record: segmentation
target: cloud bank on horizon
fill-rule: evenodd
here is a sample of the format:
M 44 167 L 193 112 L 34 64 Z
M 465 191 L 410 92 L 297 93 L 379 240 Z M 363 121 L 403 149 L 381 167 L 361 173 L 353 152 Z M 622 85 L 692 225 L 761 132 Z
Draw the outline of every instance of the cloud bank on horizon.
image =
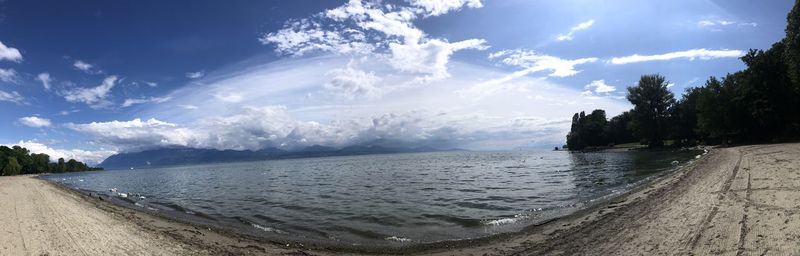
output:
M 151 66 L 130 66 L 116 59 L 118 53 L 101 47 L 60 53 L 29 40 L 15 40 L 0 32 L 0 103 L 4 107 L 0 143 L 25 145 L 33 152 L 78 159 L 94 165 L 113 153 L 177 146 L 201 148 L 254 150 L 271 147 L 293 150 L 315 145 L 338 147 L 365 144 L 399 147 L 502 149 L 562 145 L 573 112 L 602 108 L 612 116 L 630 108 L 623 92 L 643 74 L 660 72 L 670 78 L 678 95 L 685 87 L 698 86 L 708 76 L 739 70 L 744 49 L 766 47 L 772 42 L 766 37 L 734 42 L 727 39 L 751 33 L 776 34 L 784 28 L 766 16 L 731 15 L 731 11 L 748 6 L 720 6 L 712 2 L 694 1 L 697 10 L 666 15 L 663 21 L 641 21 L 641 29 L 619 30 L 642 17 L 619 15 L 610 3 L 576 12 L 584 3 L 566 1 L 560 5 L 471 0 L 423 0 L 389 1 L 351 0 L 337 4 L 284 3 L 271 9 L 305 11 L 286 14 L 268 25 L 263 15 L 251 14 L 248 20 L 262 19 L 255 30 L 231 31 L 232 23 L 204 37 L 152 37 L 153 50 L 164 48 L 158 62 L 148 61 L 154 53 L 127 45 L 132 53 L 123 56 L 131 63 L 146 63 Z M 565 14 L 549 26 L 538 26 L 537 19 L 521 21 L 513 17 L 537 13 Z M 652 7 L 636 1 L 615 4 L 641 9 L 644 17 Z M 224 51 L 225 45 L 233 42 L 248 46 L 249 52 Z M 11 14 L 24 15 L 25 6 L 8 6 Z M 29 28 L 11 16 L 5 25 Z M 654 27 L 664 30 L 633 41 Z M 680 10 L 680 4 L 650 3 Z M 666 44 L 653 43 L 683 33 Z M 204 62 L 190 60 L 213 54 Z M 776 14 L 790 7 L 774 6 Z M 521 30 L 530 36 L 519 38 Z M 238 58 L 224 58 L 235 52 Z

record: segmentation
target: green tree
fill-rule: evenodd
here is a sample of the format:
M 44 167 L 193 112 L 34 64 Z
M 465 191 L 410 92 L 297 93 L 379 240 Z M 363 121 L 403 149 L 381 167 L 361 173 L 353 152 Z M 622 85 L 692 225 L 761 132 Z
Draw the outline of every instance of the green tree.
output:
M 622 144 L 636 142 L 636 138 L 633 136 L 633 132 L 631 129 L 632 115 L 630 111 L 625 111 L 619 115 L 614 117 L 609 120 L 606 127 L 604 131 L 604 136 L 609 144 Z
M 697 106 L 697 102 L 701 92 L 701 88 L 687 88 L 683 96 L 671 109 L 670 114 L 671 120 L 670 137 L 681 145 L 692 145 L 696 143 L 700 136 L 698 133 Z
M 570 131 L 567 136 L 567 148 L 571 150 L 581 150 L 587 147 L 596 147 L 607 146 L 609 140 L 605 137 L 605 132 L 608 121 L 607 122 L 605 111 L 600 109 L 593 110 L 591 114 L 587 115 L 583 111 L 579 113 L 574 114 Z
M 788 75 L 793 82 L 796 91 L 800 92 L 800 0 L 796 0 L 794 6 L 787 16 L 786 36 L 784 40 L 786 47 L 784 50 L 785 57 L 788 68 Z
M 663 146 L 667 127 L 667 120 L 669 116 L 668 110 L 675 102 L 673 94 L 667 88 L 668 83 L 664 77 L 658 74 L 642 76 L 636 87 L 628 87 L 628 93 L 627 98 L 634 106 L 633 125 L 635 133 L 650 147 L 658 147 Z
M 9 157 L 8 156 L 6 165 L 4 166 L 2 171 L 5 176 L 17 175 L 21 173 L 22 167 L 18 162 L 16 158 L 17 157 Z
M 57 172 L 62 173 L 67 171 L 67 167 L 63 158 L 59 158 L 57 164 Z

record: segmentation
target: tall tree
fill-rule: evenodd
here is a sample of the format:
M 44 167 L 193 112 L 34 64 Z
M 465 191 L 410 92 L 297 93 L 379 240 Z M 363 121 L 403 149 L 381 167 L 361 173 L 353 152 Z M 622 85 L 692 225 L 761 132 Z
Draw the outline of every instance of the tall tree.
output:
M 800 0 L 796 0 L 794 6 L 787 16 L 786 38 L 784 38 L 785 46 L 784 53 L 788 68 L 788 74 L 793 82 L 795 90 L 800 91 Z
M 700 88 L 687 88 L 682 98 L 672 107 L 670 112 L 671 120 L 670 131 L 669 136 L 680 144 L 683 145 L 688 145 L 695 144 L 699 137 L 697 119 L 697 103 L 701 90 Z
M 668 83 L 664 77 L 658 74 L 642 76 L 636 86 L 627 88 L 628 92 L 627 99 L 634 105 L 633 126 L 636 133 L 642 138 L 649 147 L 658 147 L 663 146 L 667 127 L 668 110 L 675 103 L 674 96 L 667 88 Z
M 59 158 L 57 164 L 57 172 L 66 172 L 67 170 L 67 166 L 66 166 L 64 158 Z
M 630 111 L 625 111 L 619 115 L 612 118 L 608 121 L 606 128 L 604 132 L 604 136 L 609 144 L 620 144 L 636 142 L 637 141 L 633 134 L 631 127 L 632 115 Z

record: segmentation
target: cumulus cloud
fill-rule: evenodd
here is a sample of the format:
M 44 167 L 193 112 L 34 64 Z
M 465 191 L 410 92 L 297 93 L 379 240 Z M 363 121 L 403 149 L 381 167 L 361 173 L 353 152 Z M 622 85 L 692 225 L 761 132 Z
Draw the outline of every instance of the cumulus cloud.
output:
M 17 145 L 28 149 L 31 153 L 42 154 L 46 154 L 50 156 L 50 161 L 54 162 L 63 157 L 65 160 L 74 159 L 85 163 L 88 165 L 93 166 L 98 164 L 109 156 L 117 153 L 116 151 L 112 150 L 101 149 L 93 151 L 77 149 L 55 149 L 45 144 L 34 141 L 20 141 L 15 144 L 4 144 L 4 146 L 13 147 L 11 146 Z
M 186 77 L 192 79 L 196 79 L 201 78 L 206 75 L 205 74 L 204 71 L 199 71 L 195 72 L 190 72 L 186 73 Z
M 595 62 L 599 59 L 593 57 L 587 58 L 583 58 L 572 60 L 567 60 L 552 56 L 540 54 L 527 50 L 518 50 L 505 50 L 496 52 L 489 55 L 490 60 L 499 59 L 501 63 L 512 66 L 520 67 L 524 69 L 514 73 L 503 79 L 514 78 L 520 77 L 528 74 L 543 71 L 549 71 L 551 77 L 566 77 L 578 74 L 580 71 L 575 69 L 575 66 Z
M 569 32 L 565 34 L 560 34 L 556 39 L 559 41 L 568 41 L 574 39 L 574 34 L 579 31 L 588 29 L 589 28 L 594 24 L 594 20 L 590 20 L 583 22 L 571 28 Z
M 589 84 L 585 86 L 585 89 L 588 90 L 592 91 L 597 94 L 601 94 L 608 93 L 616 91 L 616 88 L 613 86 L 607 85 L 604 80 L 594 80 Z
M 51 83 L 52 80 L 49 74 L 50 73 L 39 73 L 35 79 L 40 82 L 41 82 L 45 90 L 49 90 L 51 87 L 50 83 Z
M 7 60 L 11 61 L 18 62 L 22 61 L 22 56 L 19 50 L 15 48 L 6 46 L 4 43 L 0 42 L 0 60 Z
M 51 122 L 49 119 L 37 117 L 38 116 L 29 116 L 27 117 L 23 117 L 18 119 L 18 121 L 22 124 L 30 127 L 37 128 L 47 127 L 51 126 Z
M 391 50 L 390 64 L 398 70 L 415 73 L 426 74 L 426 76 L 420 78 L 422 81 L 433 80 L 449 77 L 447 67 L 450 57 L 454 52 L 465 49 L 475 49 L 484 50 L 488 48 L 485 44 L 485 40 L 479 39 L 472 39 L 451 43 L 437 39 L 433 39 L 421 44 L 414 43 L 410 44 L 404 44 L 392 43 L 388 46 Z
M 312 52 L 328 52 L 336 54 L 368 54 L 382 56 L 397 70 L 421 75 L 416 82 L 425 82 L 448 77 L 447 66 L 451 55 L 457 51 L 469 49 L 482 50 L 488 48 L 484 39 L 470 39 L 454 42 L 439 38 L 431 38 L 413 24 L 419 18 L 441 15 L 466 6 L 472 8 L 479 8 L 483 5 L 477 0 L 419 1 L 411 1 L 409 6 L 401 6 L 368 1 L 352 0 L 342 6 L 319 13 L 309 18 L 287 22 L 283 29 L 262 35 L 258 40 L 264 44 L 273 44 L 279 53 L 300 56 Z
M 138 104 L 155 103 L 155 104 L 169 101 L 172 97 L 150 97 L 148 98 L 130 98 L 125 100 L 122 105 L 123 108 L 132 106 Z
M 67 101 L 72 102 L 82 102 L 94 107 L 102 107 L 108 105 L 109 103 L 106 99 L 110 93 L 115 84 L 118 79 L 117 76 L 112 75 L 104 79 L 102 83 L 96 87 L 86 88 L 76 88 L 63 92 L 64 97 Z
M 0 101 L 13 102 L 11 103 L 21 104 L 25 104 L 25 99 L 18 92 L 14 91 L 8 92 L 1 90 L 0 91 Z
M 595 80 L 585 86 L 584 91 L 580 94 L 585 97 L 609 97 L 617 99 L 622 99 L 625 97 L 616 93 L 616 95 L 612 94 L 616 91 L 616 87 L 609 85 L 603 80 Z
M 669 53 L 653 55 L 642 55 L 636 54 L 623 57 L 615 57 L 611 59 L 610 63 L 617 65 L 651 61 L 660 61 L 676 59 L 687 59 L 692 60 L 697 59 L 706 60 L 720 58 L 737 58 L 743 56 L 746 52 L 739 50 L 729 50 L 725 49 L 721 50 L 708 50 L 704 48 L 699 49 L 694 49 L 683 51 L 669 52 Z
M 97 142 L 129 150 L 144 149 L 162 146 L 172 146 L 177 145 L 186 146 L 191 145 L 195 135 L 191 131 L 176 124 L 165 122 L 155 119 L 150 119 L 143 121 L 139 118 L 128 121 L 96 122 L 81 124 L 69 123 L 64 126 L 68 128 L 86 134 L 92 135 Z
M 483 7 L 483 6 L 480 0 L 414 0 L 410 1 L 411 5 L 423 8 L 426 16 L 437 16 L 448 13 L 448 12 L 461 9 L 464 5 L 470 8 L 479 8 Z
M 380 97 L 382 93 L 381 89 L 376 86 L 381 79 L 372 72 L 368 72 L 355 68 L 352 63 L 345 68 L 332 70 L 327 74 L 332 77 L 330 81 L 323 86 L 337 96 L 352 100 L 361 98 L 372 99 Z

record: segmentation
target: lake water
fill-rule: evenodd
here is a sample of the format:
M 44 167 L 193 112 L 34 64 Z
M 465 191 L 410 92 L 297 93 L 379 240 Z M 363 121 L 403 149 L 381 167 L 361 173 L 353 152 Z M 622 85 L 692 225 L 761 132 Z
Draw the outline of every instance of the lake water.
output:
M 572 153 L 560 151 L 517 151 L 513 152 L 448 152 L 316 158 L 187 166 L 162 168 L 59 174 L 44 177 L 74 188 L 120 197 L 119 193 L 126 193 L 128 202 L 145 211 L 153 211 L 206 224 L 232 228 L 245 233 L 283 241 L 313 241 L 325 244 L 384 246 L 402 246 L 446 240 L 482 237 L 498 233 L 518 231 L 526 226 L 571 213 L 596 201 L 616 195 L 676 167 L 670 163 L 676 160 L 682 165 L 695 156 L 698 152 L 612 152 Z M 116 194 L 109 191 L 113 188 L 117 188 Z

